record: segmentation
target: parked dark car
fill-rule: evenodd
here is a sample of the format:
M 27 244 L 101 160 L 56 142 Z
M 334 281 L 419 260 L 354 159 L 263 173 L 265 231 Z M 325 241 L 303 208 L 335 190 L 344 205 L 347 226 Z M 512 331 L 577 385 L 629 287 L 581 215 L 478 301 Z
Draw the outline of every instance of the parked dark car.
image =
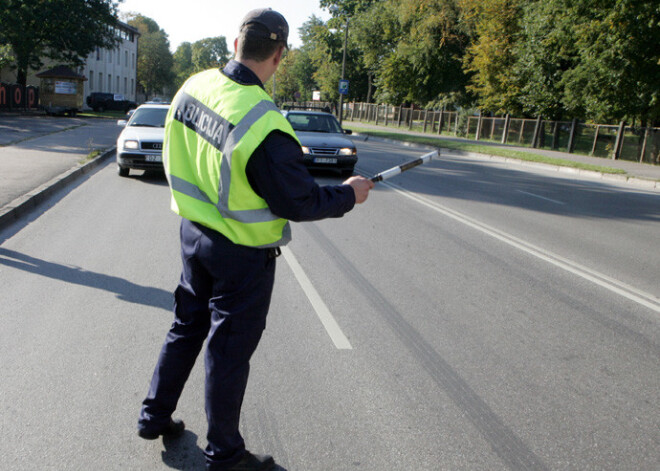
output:
M 130 100 L 126 100 L 123 95 L 109 93 L 93 92 L 87 97 L 86 101 L 87 105 L 95 111 L 116 110 L 126 112 L 137 107 L 137 103 Z

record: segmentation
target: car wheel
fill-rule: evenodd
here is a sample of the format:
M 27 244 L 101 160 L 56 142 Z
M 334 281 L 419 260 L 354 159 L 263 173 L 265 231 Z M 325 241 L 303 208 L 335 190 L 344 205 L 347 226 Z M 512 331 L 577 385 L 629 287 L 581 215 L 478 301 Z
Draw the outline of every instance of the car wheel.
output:
M 127 167 L 123 167 L 118 165 L 117 168 L 117 172 L 119 176 L 124 177 L 128 177 L 130 169 Z

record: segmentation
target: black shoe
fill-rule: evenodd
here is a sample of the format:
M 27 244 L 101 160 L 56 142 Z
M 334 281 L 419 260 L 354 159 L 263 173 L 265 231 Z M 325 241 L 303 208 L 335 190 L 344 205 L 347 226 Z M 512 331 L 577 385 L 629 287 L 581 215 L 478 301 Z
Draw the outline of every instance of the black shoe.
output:
M 138 429 L 138 434 L 142 439 L 152 440 L 156 439 L 160 436 L 171 438 L 176 438 L 180 437 L 183 433 L 185 429 L 185 425 L 183 421 L 179 420 L 174 420 L 170 419 L 170 421 L 167 425 L 160 429 L 155 431 L 151 431 L 140 429 Z
M 255 455 L 247 451 L 246 454 L 242 459 L 242 460 L 227 470 L 228 471 L 265 471 L 273 469 L 275 465 L 274 459 L 268 455 Z

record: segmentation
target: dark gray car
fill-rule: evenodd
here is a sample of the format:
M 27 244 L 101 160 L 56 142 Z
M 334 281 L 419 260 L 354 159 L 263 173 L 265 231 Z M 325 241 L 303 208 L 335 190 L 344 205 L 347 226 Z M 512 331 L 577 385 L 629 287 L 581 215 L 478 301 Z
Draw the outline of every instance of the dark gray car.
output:
M 351 134 L 351 130 L 343 130 L 334 116 L 330 113 L 314 111 L 288 111 L 284 110 L 283 114 L 291 124 L 303 148 L 305 165 L 311 169 L 330 169 L 339 171 L 343 174 L 348 175 L 352 174 L 358 158 L 355 144 L 346 135 Z

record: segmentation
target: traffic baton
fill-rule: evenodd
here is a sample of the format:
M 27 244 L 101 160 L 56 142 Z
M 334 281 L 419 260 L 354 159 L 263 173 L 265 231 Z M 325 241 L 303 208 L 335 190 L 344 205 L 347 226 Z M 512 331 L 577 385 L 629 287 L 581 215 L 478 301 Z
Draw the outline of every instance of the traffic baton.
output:
M 428 162 L 434 158 L 438 158 L 438 151 L 433 151 L 421 157 L 398 166 L 389 169 L 379 173 L 370 179 L 373 182 L 377 182 L 385 180 L 397 175 L 405 171 L 417 166 Z

